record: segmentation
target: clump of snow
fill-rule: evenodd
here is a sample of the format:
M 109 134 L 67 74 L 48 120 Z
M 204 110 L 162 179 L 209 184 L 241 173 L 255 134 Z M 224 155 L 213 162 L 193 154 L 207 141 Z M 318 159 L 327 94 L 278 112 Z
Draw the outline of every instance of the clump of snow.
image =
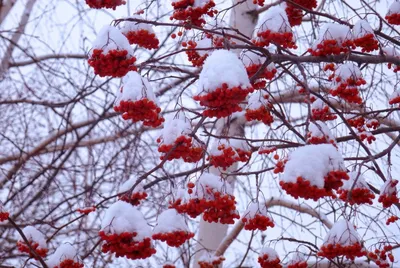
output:
M 314 122 L 310 122 L 309 128 L 309 132 L 312 137 L 320 137 L 318 138 L 326 137 L 328 141 L 332 141 L 331 140 L 335 141 L 335 138 L 331 132 L 329 128 L 324 122 L 320 121 L 316 121 Z
M 197 198 L 209 200 L 213 200 L 214 198 L 213 194 L 209 193 L 207 189 L 215 190 L 217 192 L 224 192 L 224 193 L 232 195 L 233 194 L 233 190 L 231 186 L 218 176 L 214 175 L 213 174 L 204 172 L 198 179 L 195 184 L 195 190 L 193 191 Z
M 174 209 L 170 209 L 163 211 L 158 217 L 157 224 L 158 225 L 154 228 L 153 233 L 165 233 L 177 231 L 184 231 L 189 232 L 189 230 L 186 224 L 183 216 L 177 213 L 178 212 Z
M 355 39 L 364 37 L 365 35 L 370 34 L 374 34 L 374 32 L 372 28 L 366 20 L 359 20 L 354 26 L 353 28 L 354 36 Z
M 136 182 L 137 181 L 137 177 L 133 176 L 132 177 L 123 183 L 119 188 L 118 194 L 119 193 L 123 193 L 128 191 L 132 189 L 132 188 Z M 141 183 L 139 183 L 134 189 L 132 193 L 142 192 L 144 191 L 143 184 Z
M 203 7 L 211 1 L 209 0 L 195 0 L 193 6 L 193 7 L 197 8 L 195 7 L 201 7 L 199 8 Z
M 60 245 L 53 254 L 49 256 L 47 261 L 46 262 L 47 265 L 51 268 L 53 268 L 58 265 L 65 260 L 73 260 L 78 263 L 79 259 L 77 253 L 75 249 L 71 244 L 66 243 L 61 245 Z
M 389 98 L 389 102 L 395 101 L 396 99 L 400 97 L 400 90 L 395 90 L 391 95 Z
M 380 191 L 380 195 L 392 195 L 397 193 L 397 189 L 396 186 L 393 187 L 393 181 L 394 180 L 389 179 L 387 180 L 386 180 L 384 184 L 381 186 Z
M 45 249 L 47 249 L 46 240 L 43 234 L 34 227 L 32 226 L 26 226 L 22 231 L 27 239 L 27 240 L 38 244 L 40 248 Z M 22 242 L 22 237 L 21 240 Z
M 338 220 L 340 221 L 335 222 L 328 234 L 326 236 L 322 245 L 333 244 L 344 246 L 350 246 L 357 243 L 360 243 L 360 238 L 353 225 L 346 220 L 344 219 Z
M 288 262 L 288 265 L 293 265 L 307 261 L 305 259 L 305 258 L 304 254 L 300 252 L 295 252 L 293 255 L 292 259 Z
M 341 155 L 332 144 L 320 144 L 316 145 L 307 145 L 299 148 L 288 156 L 288 161 L 285 166 L 284 173 L 282 177 L 282 181 L 289 183 L 289 182 L 296 183 L 298 177 L 301 177 L 306 180 L 310 181 L 310 185 L 320 188 L 324 188 L 324 177 L 331 171 L 344 171 L 345 169 L 343 159 Z
M 260 252 L 259 256 L 263 256 L 266 255 L 269 257 L 264 261 L 266 261 L 270 262 L 280 258 L 278 254 L 273 248 L 269 247 L 263 247 Z
M 123 85 L 117 94 L 117 97 L 115 102 L 115 106 L 119 106 L 121 101 L 137 101 L 146 98 L 152 101 L 158 105 L 158 101 L 154 93 L 152 88 L 147 79 L 141 76 L 137 72 L 131 71 L 127 73 L 127 75 L 123 77 L 122 81 Z
M 354 188 L 369 189 L 364 177 L 361 173 L 355 172 L 350 172 L 349 175 L 349 180 L 345 180 L 341 189 L 347 190 L 351 190 L 354 184 Z
M 112 26 L 108 25 L 102 28 L 98 34 L 96 39 L 93 43 L 93 49 L 99 49 L 103 50 L 102 54 L 106 54 L 111 50 L 126 50 L 128 53 L 128 55 L 133 56 L 133 51 L 126 37 L 116 28 Z
M 126 20 L 121 28 L 121 32 L 124 34 L 126 34 L 130 32 L 133 32 L 141 30 L 145 30 L 149 32 L 150 33 L 154 33 L 154 31 L 151 25 L 147 23 L 136 22 L 134 21 L 127 21 Z M 138 15 L 134 15 L 127 18 L 125 19 L 133 19 L 140 20 L 144 20 L 144 18 L 142 16 Z
M 323 41 L 328 40 L 333 40 L 337 41 L 338 45 L 340 46 L 345 42 L 348 40 L 352 40 L 353 38 L 350 28 L 346 25 L 339 24 L 333 23 L 325 23 L 321 29 L 320 29 L 318 38 L 314 43 L 312 46 L 312 49 L 315 50 L 317 49 L 317 45 L 322 43 Z
M 265 56 L 263 56 L 255 52 L 250 50 L 247 50 L 242 53 L 241 57 L 243 64 L 247 67 L 251 65 L 263 65 L 266 60 Z M 275 69 L 275 67 L 274 63 L 271 62 L 268 66 L 267 64 L 266 70 L 270 71 L 274 69 Z
M 133 239 L 137 241 L 141 241 L 147 237 L 151 237 L 151 229 L 148 225 L 142 213 L 136 208 L 130 204 L 126 202 L 122 201 L 117 201 L 107 209 L 101 224 L 101 231 L 103 231 L 107 234 L 120 234 L 126 232 L 131 233 L 136 232 L 137 236 Z
M 268 216 L 268 211 L 266 206 L 264 203 L 252 202 L 243 214 L 243 218 L 247 218 L 250 219 L 255 217 L 255 215 L 260 214 L 264 216 Z
M 207 54 L 210 54 L 213 50 L 213 43 L 211 38 L 207 38 L 205 37 L 198 41 L 196 41 L 196 51 L 201 57 Z
M 251 94 L 248 100 L 248 104 L 246 108 L 247 109 L 252 110 L 256 110 L 260 108 L 260 107 L 264 107 L 268 106 L 269 102 L 263 95 L 262 91 L 260 90 L 257 91 Z
M 203 92 L 212 92 L 218 88 L 223 84 L 226 83 L 229 88 L 240 87 L 247 88 L 251 86 L 246 70 L 243 64 L 240 60 L 234 53 L 227 50 L 215 50 L 206 60 L 204 66 L 200 74 L 199 81 L 199 94 Z
M 393 14 L 400 14 L 400 2 L 398 1 L 394 1 L 389 7 L 388 11 L 386 15 L 387 16 L 389 16 Z
M 261 18 L 259 21 L 258 32 L 264 32 L 268 30 L 272 32 L 278 33 L 282 33 L 291 32 L 291 29 L 289 21 L 286 12 L 282 7 L 278 6 L 273 6 L 263 13 Z
M 349 79 L 347 78 L 351 78 L 357 81 L 357 80 L 362 78 L 362 74 L 358 66 L 352 62 L 347 62 L 349 63 L 340 64 L 337 68 L 335 72 L 335 76 L 338 77 L 339 77 L 343 80 L 342 81 Z
M 187 135 L 191 134 L 192 130 L 191 129 L 191 124 L 189 120 L 185 117 L 183 113 L 179 112 L 173 117 L 165 121 L 163 129 L 161 131 L 161 137 L 163 141 L 164 144 L 173 144 L 177 138 L 183 135 Z
M 327 106 L 325 102 L 321 99 L 317 98 L 319 99 L 317 99 L 312 103 L 311 108 L 312 110 L 316 109 L 314 110 L 320 110 L 324 109 L 325 106 Z

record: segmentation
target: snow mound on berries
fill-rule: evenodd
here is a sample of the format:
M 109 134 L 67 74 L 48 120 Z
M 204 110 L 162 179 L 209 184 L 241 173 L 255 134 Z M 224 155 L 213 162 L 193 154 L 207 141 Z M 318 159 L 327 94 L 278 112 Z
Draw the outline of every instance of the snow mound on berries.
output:
M 259 22 L 258 32 L 264 32 L 268 30 L 272 32 L 278 32 L 280 33 L 291 32 L 291 28 L 289 22 L 286 12 L 282 7 L 278 6 L 274 6 L 265 11 Z
M 392 3 L 389 7 L 387 14 L 387 16 L 389 15 L 396 14 L 400 14 L 400 2 L 396 1 Z
M 43 249 L 47 248 L 46 241 L 44 235 L 34 227 L 32 226 L 26 226 L 22 231 L 27 239 L 29 241 L 38 243 L 39 247 Z
M 46 260 L 47 265 L 51 268 L 53 268 L 58 265 L 65 260 L 70 259 L 68 260 L 73 260 L 77 261 L 77 253 L 74 247 L 67 243 L 59 246 L 53 254 L 49 256 L 47 262 Z
M 264 107 L 267 106 L 268 102 L 264 97 L 261 90 L 260 90 L 251 94 L 248 100 L 248 104 L 247 109 L 252 110 L 256 110 L 260 108 L 260 107 Z
M 175 117 L 165 121 L 163 129 L 161 131 L 161 135 L 164 144 L 173 144 L 177 138 L 183 135 L 187 135 L 191 134 L 191 126 L 190 122 L 182 113 L 178 113 Z
M 164 211 L 158 216 L 157 224 L 158 222 L 158 225 L 154 228 L 153 233 L 165 233 L 177 231 L 184 231 L 189 232 L 189 230 L 186 224 L 182 215 L 178 214 L 176 210 L 174 209 L 169 209 Z
M 267 261 L 272 261 L 278 259 L 279 257 L 278 253 L 272 248 L 270 247 L 263 247 L 261 250 L 260 254 L 259 255 L 261 256 L 266 255 L 268 256 Z
M 134 233 L 132 232 L 136 232 L 139 234 L 133 239 L 140 241 L 147 237 L 151 237 L 151 229 L 148 225 L 141 212 L 129 203 L 122 201 L 117 201 L 107 209 L 104 217 L 101 224 L 101 231 L 103 231 L 107 234 L 121 234 L 125 232 Z
M 387 180 L 386 180 L 384 184 L 381 186 L 380 191 L 380 195 L 392 195 L 397 193 L 397 188 L 392 186 L 393 180 L 389 179 Z
M 284 170 L 282 181 L 296 183 L 298 177 L 302 177 L 306 180 L 310 181 L 310 185 L 320 188 L 324 188 L 324 177 L 331 171 L 345 170 L 344 165 L 343 158 L 333 145 L 327 144 L 319 144 L 317 145 L 307 145 L 299 148 L 290 154 Z
M 128 53 L 128 55 L 133 56 L 133 51 L 127 39 L 119 30 L 112 26 L 107 25 L 102 28 L 98 34 L 96 39 L 93 43 L 93 47 L 92 51 L 95 49 L 99 49 L 103 50 L 103 54 L 107 54 L 110 50 L 126 50 Z
M 343 181 L 343 186 L 340 188 L 346 190 L 351 190 L 354 184 L 354 188 L 370 189 L 369 188 L 364 177 L 361 173 L 355 172 L 350 172 L 349 175 L 349 180 L 347 180 Z
M 123 193 L 128 191 L 132 189 L 132 188 L 135 184 L 137 180 L 138 179 L 134 176 L 133 176 L 122 184 L 119 188 L 118 194 L 119 193 Z M 143 185 L 142 183 L 139 183 L 135 188 L 133 191 L 133 193 L 137 192 L 141 192 L 144 190 Z
M 118 91 L 117 96 L 115 103 L 115 106 L 119 106 L 121 101 L 137 101 L 146 98 L 151 101 L 158 105 L 158 101 L 155 95 L 151 86 L 146 78 L 142 77 L 139 73 L 133 71 L 129 71 L 122 79 L 123 87 Z
M 326 103 L 321 99 L 317 99 L 312 103 L 311 108 L 311 109 L 320 110 L 322 110 L 326 105 Z
M 145 30 L 149 32 L 150 33 L 154 33 L 154 31 L 151 25 L 146 23 L 142 23 L 134 21 L 125 21 L 123 27 L 122 25 L 121 32 L 124 34 L 126 34 L 133 31 Z M 142 16 L 138 15 L 134 15 L 127 18 L 125 19 L 133 19 L 140 20 L 144 20 L 144 18 Z
M 349 63 L 346 63 L 339 65 L 335 72 L 336 73 L 336 77 L 338 77 L 342 78 L 342 81 L 344 81 L 351 77 L 356 79 L 361 78 L 362 78 L 362 74 L 358 66 L 356 65 L 352 62 L 347 62 Z
M 353 224 L 349 223 L 346 219 L 341 219 L 335 223 L 325 238 L 323 244 L 338 244 L 342 246 L 350 246 L 356 243 L 360 243 L 360 239 L 359 235 L 354 228 Z
M 309 126 L 309 131 L 313 137 L 328 137 L 330 141 L 331 140 L 335 140 L 335 139 L 331 132 L 329 128 L 324 122 L 320 121 L 314 121 L 316 122 L 311 122 Z
M 391 95 L 389 99 L 389 102 L 395 101 L 396 99 L 400 97 L 400 90 L 395 90 Z
M 243 151 L 250 151 L 250 150 L 249 146 L 245 140 L 237 139 L 229 139 L 231 140 L 223 139 L 224 140 L 217 139 L 219 140 L 215 140 L 209 151 L 210 155 L 217 156 L 221 155 L 223 154 L 223 150 L 218 150 L 218 147 L 222 145 L 224 145 L 226 149 L 227 148 L 231 147 L 235 149 L 239 149 Z M 236 155 L 234 156 L 237 156 L 237 154 L 235 150 Z
M 353 29 L 354 33 L 354 38 L 360 38 L 366 35 L 367 34 L 374 34 L 374 32 L 372 28 L 369 23 L 365 20 L 360 20 L 354 25 Z
M 325 40 L 335 40 L 340 44 L 344 43 L 346 40 L 350 40 L 352 39 L 352 35 L 349 27 L 345 25 L 334 23 L 326 23 L 320 29 L 318 38 L 314 43 L 312 47 L 313 50 L 317 49 L 317 45 L 321 43 Z
M 246 88 L 251 86 L 246 70 L 243 64 L 237 56 L 232 52 L 225 50 L 217 50 L 212 53 L 205 61 L 203 69 L 200 74 L 199 81 L 199 94 L 204 91 L 208 92 L 212 92 L 218 88 L 223 84 L 226 83 L 229 88 L 238 87 L 240 86 Z
M 246 51 L 242 53 L 241 58 L 243 63 L 246 67 L 252 65 L 263 65 L 266 60 L 265 56 L 263 56 L 255 52 L 250 50 L 246 50 Z M 275 66 L 273 62 L 272 62 L 265 68 L 268 70 L 275 69 Z
M 223 191 L 227 194 L 233 194 L 233 190 L 231 186 L 218 176 L 214 175 L 213 174 L 204 172 L 198 179 L 196 183 L 196 185 L 197 191 L 193 191 L 196 193 L 197 197 L 201 199 L 207 195 L 207 192 L 205 191 L 206 187 L 213 189 L 220 192 Z
M 295 252 L 293 255 L 292 259 L 290 259 L 289 263 L 288 261 L 288 265 L 294 265 L 305 261 L 305 257 L 303 253 L 299 252 Z
M 268 215 L 268 211 L 266 206 L 264 203 L 260 203 L 252 202 L 243 214 L 244 218 L 253 218 L 256 216 L 254 215 L 260 214 L 266 216 Z

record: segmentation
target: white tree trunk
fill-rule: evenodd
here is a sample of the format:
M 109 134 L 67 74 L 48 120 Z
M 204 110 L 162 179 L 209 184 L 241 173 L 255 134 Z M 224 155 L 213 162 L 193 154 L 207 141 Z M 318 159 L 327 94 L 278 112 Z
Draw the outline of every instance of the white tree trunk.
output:
M 196 250 L 193 267 L 198 268 L 198 261 L 205 250 L 210 251 L 215 251 L 226 235 L 229 226 L 225 224 L 211 223 L 206 222 L 201 218 L 199 226 L 198 237 L 197 236 L 198 242 L 196 246 Z M 247 12 L 254 10 L 257 6 L 252 3 L 252 1 L 247 1 L 243 3 L 239 4 L 243 0 L 233 0 L 231 4 L 235 5 L 232 11 L 230 23 L 230 26 L 238 30 L 243 34 L 251 38 L 258 19 Z M 217 130 L 217 134 L 224 133 L 225 128 L 229 127 L 229 129 L 226 133 L 230 136 L 242 136 L 244 133 L 243 129 L 245 121 L 243 118 L 234 118 L 233 117 L 226 119 L 220 119 L 225 121 Z M 213 168 L 209 171 L 216 175 L 220 175 L 220 170 Z M 229 182 L 234 189 L 234 178 L 232 177 Z M 237 165 L 233 165 L 228 171 L 237 169 Z M 234 51 L 239 55 L 240 51 Z

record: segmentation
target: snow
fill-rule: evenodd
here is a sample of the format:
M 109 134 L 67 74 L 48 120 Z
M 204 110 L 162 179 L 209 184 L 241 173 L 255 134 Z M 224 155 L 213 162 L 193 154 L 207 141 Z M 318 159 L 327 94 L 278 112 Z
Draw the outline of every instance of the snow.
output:
M 71 245 L 67 243 L 60 245 L 53 254 L 49 256 L 47 262 L 46 260 L 46 264 L 51 268 L 55 268 L 54 267 L 59 265 L 63 261 L 68 259 L 73 260 L 76 262 L 78 261 L 76 249 Z
M 329 128 L 324 122 L 320 121 L 316 121 L 314 122 L 310 122 L 309 129 L 309 131 L 312 137 L 317 137 L 321 138 L 324 137 L 328 138 L 328 141 L 333 140 L 335 141 L 335 137 L 332 134 Z
M 127 34 L 129 32 L 133 32 L 141 30 L 145 30 L 149 32 L 150 33 L 154 33 L 154 32 L 151 25 L 146 23 L 142 23 L 133 21 L 125 21 L 121 29 L 121 31 L 123 34 Z M 124 19 L 131 19 L 144 20 L 144 18 L 142 16 L 138 15 L 134 15 Z
M 45 238 L 43 234 L 34 227 L 32 226 L 26 226 L 22 231 L 27 239 L 29 241 L 38 243 L 39 247 L 43 249 L 46 249 L 47 247 Z M 23 241 L 21 237 L 20 241 Z
M 196 51 L 201 57 L 212 52 L 213 45 L 212 40 L 211 38 L 206 38 L 206 37 L 198 41 L 196 41 Z
M 213 174 L 204 172 L 197 180 L 195 185 L 194 194 L 196 194 L 196 197 L 201 198 L 209 199 L 210 197 L 206 191 L 207 187 L 215 190 L 219 192 L 224 192 L 228 194 L 233 194 L 233 190 L 231 186 L 218 176 L 214 175 Z
M 234 53 L 227 50 L 216 50 L 205 60 L 204 66 L 200 74 L 198 87 L 199 89 L 198 95 L 204 91 L 208 93 L 208 92 L 212 92 L 221 86 L 225 82 L 229 88 L 238 87 L 247 88 L 251 86 L 246 70 L 243 64 L 239 59 Z
M 282 7 L 278 6 L 274 6 L 270 8 L 265 12 L 264 12 L 260 20 L 259 21 L 258 32 L 264 32 L 268 30 L 272 32 L 277 32 L 282 33 L 291 32 L 291 29 L 287 15 L 285 11 Z
M 259 256 L 262 256 L 267 255 L 268 257 L 266 261 L 272 261 L 278 259 L 279 259 L 279 255 L 278 254 L 273 248 L 269 247 L 263 247 L 260 252 Z
M 312 47 L 313 50 L 317 49 L 317 45 L 321 43 L 326 40 L 335 40 L 338 42 L 339 46 L 347 40 L 352 40 L 352 35 L 351 31 L 349 27 L 345 25 L 333 23 L 326 23 L 320 29 L 318 38 L 314 43 Z
M 389 99 L 389 103 L 391 101 L 393 101 L 397 98 L 400 97 L 400 90 L 395 90 L 391 95 Z
M 323 110 L 324 107 L 327 106 L 325 102 L 321 99 L 317 98 L 319 99 L 317 99 L 312 103 L 311 108 L 312 110 L 316 109 L 314 110 Z
M 147 79 L 141 76 L 137 72 L 130 71 L 122 78 L 123 85 L 117 93 L 117 97 L 115 103 L 118 107 L 121 101 L 137 101 L 146 98 L 154 102 L 158 105 L 158 102 L 152 88 Z
M 388 16 L 389 15 L 396 14 L 400 14 L 400 2 L 396 1 L 394 1 L 389 7 L 388 11 L 386 15 Z
M 345 180 L 341 189 L 347 190 L 351 190 L 352 187 L 355 182 L 354 188 L 369 189 L 364 177 L 361 173 L 355 172 L 350 172 L 349 175 L 349 180 Z M 357 178 L 357 182 L 356 180 Z
M 245 66 L 247 67 L 251 65 L 262 65 L 266 61 L 266 57 L 250 50 L 246 50 L 248 51 L 243 52 L 241 56 L 242 61 Z M 274 69 L 275 69 L 275 67 L 274 63 L 271 62 L 266 68 L 266 70 L 271 71 Z
M 122 184 L 119 188 L 118 194 L 119 193 L 123 193 L 128 191 L 132 189 L 132 188 L 136 182 L 137 181 L 137 177 L 133 176 Z M 145 191 L 144 190 L 143 185 L 142 183 L 139 183 L 135 188 L 132 193 L 136 193 Z
M 374 32 L 372 28 L 366 20 L 359 20 L 354 26 L 353 28 L 354 36 L 355 39 L 364 37 L 365 35 L 370 34 L 374 34 Z
M 362 78 L 362 74 L 358 66 L 352 62 L 347 62 L 349 63 L 345 63 L 338 66 L 335 72 L 335 76 L 338 77 L 339 77 L 343 80 L 342 81 L 338 83 L 340 83 L 347 79 L 351 77 L 352 78 L 355 80 Z M 335 83 L 337 83 L 336 80 Z
M 161 136 L 164 144 L 168 144 L 169 145 L 174 143 L 177 138 L 183 135 L 187 136 L 191 134 L 192 130 L 191 129 L 191 125 L 190 121 L 186 118 L 182 112 L 178 112 L 173 118 L 168 118 L 170 119 L 165 121 L 163 129 L 161 131 Z
M 106 54 L 111 50 L 120 50 L 118 51 L 124 50 L 128 51 L 128 55 L 133 56 L 133 51 L 126 37 L 116 28 L 112 26 L 108 25 L 107 25 L 102 28 L 98 34 L 96 39 L 93 43 L 92 48 L 95 49 L 101 49 L 103 50 L 102 54 Z
M 390 179 L 388 180 L 386 180 L 386 181 L 382 186 L 380 190 L 380 195 L 389 195 L 396 194 L 397 192 L 397 188 L 392 186 L 391 183 L 394 181 Z
M 158 216 L 157 225 L 154 229 L 153 232 L 155 234 L 160 233 L 164 233 L 178 231 L 184 231 L 189 232 L 189 230 L 186 224 L 183 216 L 177 213 L 178 212 L 174 209 L 169 209 L 164 211 Z
M 250 150 L 249 146 L 245 140 L 239 139 L 218 139 L 217 138 L 211 147 L 209 151 L 210 155 L 218 156 L 223 154 L 223 150 L 218 150 L 218 147 L 222 145 L 225 145 L 225 149 L 231 147 L 234 149 L 240 149 L 244 151 L 250 151 Z
M 268 212 L 267 208 L 264 203 L 260 203 L 252 202 L 243 214 L 243 218 L 247 218 L 249 219 L 254 218 L 256 214 L 260 214 L 266 216 L 268 216 Z
M 385 46 L 387 47 L 383 47 L 382 49 L 385 55 L 386 54 L 388 56 L 398 56 L 398 54 L 396 48 L 391 46 Z
M 335 222 L 328 234 L 326 236 L 324 240 L 323 245 L 332 244 L 337 244 L 343 246 L 348 246 L 352 245 L 356 243 L 360 243 L 360 238 L 353 225 L 346 220 L 342 219 L 336 222 Z
M 189 195 L 186 189 L 180 188 L 176 189 L 176 190 L 173 195 L 174 200 L 176 200 L 180 199 L 184 202 L 189 199 Z
M 126 202 L 122 201 L 117 201 L 107 209 L 101 224 L 101 230 L 108 234 L 120 234 L 126 232 L 132 233 L 137 231 L 138 235 L 134 239 L 141 242 L 144 238 L 151 236 L 151 229 L 148 225 L 141 212 L 136 208 L 130 204 Z
M 260 107 L 267 106 L 269 101 L 263 97 L 263 92 L 260 90 L 257 91 L 251 94 L 248 100 L 248 104 L 246 108 L 247 109 L 252 110 L 256 110 L 260 108 Z
M 193 6 L 194 7 L 201 7 L 205 6 L 209 1 L 210 3 L 210 0 L 195 0 Z
M 289 261 L 288 265 L 293 265 L 297 263 L 300 263 L 305 261 L 305 258 L 304 253 L 299 252 L 295 252 L 293 255 L 292 259 Z
M 319 144 L 317 145 L 307 145 L 299 148 L 290 154 L 287 162 L 285 166 L 284 173 L 282 177 L 282 181 L 295 183 L 298 177 L 301 177 L 306 180 L 310 181 L 310 185 L 320 188 L 324 188 L 324 177 L 331 171 L 345 170 L 343 159 L 341 155 L 332 144 Z

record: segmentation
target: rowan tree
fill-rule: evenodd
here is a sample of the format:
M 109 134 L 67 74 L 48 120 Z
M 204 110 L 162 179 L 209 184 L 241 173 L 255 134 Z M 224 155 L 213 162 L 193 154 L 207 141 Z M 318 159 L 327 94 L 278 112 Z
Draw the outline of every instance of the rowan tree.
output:
M 399 40 L 400 2 L 393 0 L 277 0 L 173 0 L 169 1 L 97 0 L 73 1 L 7 0 L 0 2 L 0 110 L 2 114 L 0 144 L 0 227 L 1 231 L 0 258 L 1 267 L 244 267 L 399 267 L 400 254 L 398 169 L 400 138 L 398 72 L 400 68 Z

